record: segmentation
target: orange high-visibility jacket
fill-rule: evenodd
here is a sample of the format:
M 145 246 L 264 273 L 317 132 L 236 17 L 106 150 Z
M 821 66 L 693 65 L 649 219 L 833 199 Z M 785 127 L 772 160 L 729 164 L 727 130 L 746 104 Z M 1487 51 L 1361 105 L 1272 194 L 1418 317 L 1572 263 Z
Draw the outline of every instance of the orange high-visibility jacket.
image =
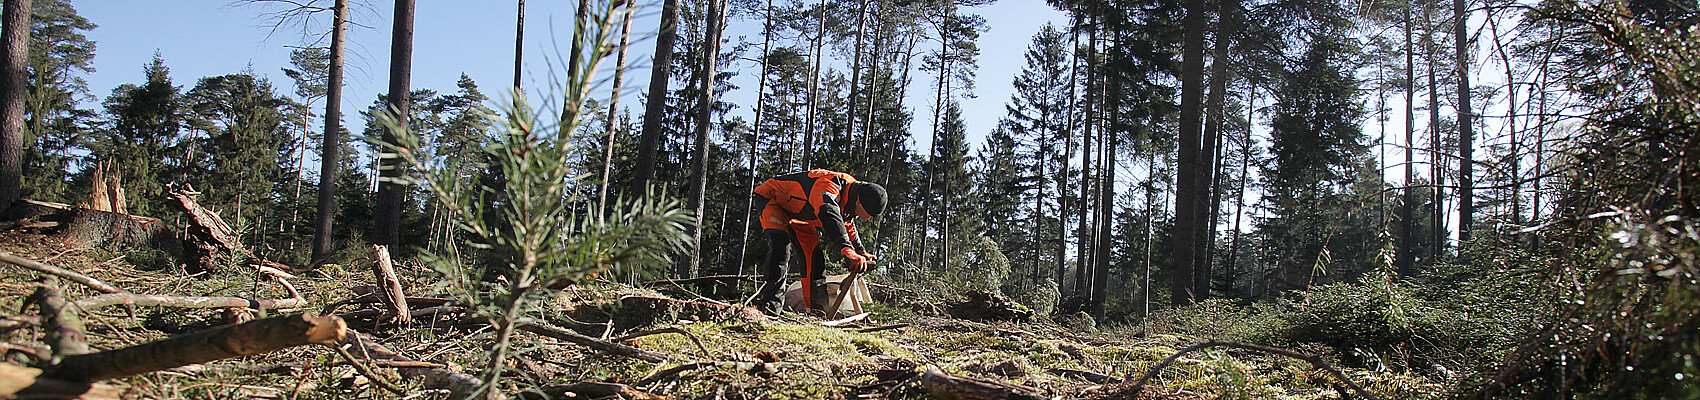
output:
M 810 170 L 771 178 L 755 188 L 754 193 L 767 199 L 770 205 L 776 204 L 787 212 L 792 219 L 802 221 L 819 228 L 821 241 L 845 247 L 851 247 L 861 253 L 857 245 L 855 227 L 844 215 L 845 196 L 840 193 L 857 179 L 849 174 L 821 169 Z M 764 228 L 774 228 L 767 221 L 763 221 Z M 830 251 L 841 247 L 828 247 Z

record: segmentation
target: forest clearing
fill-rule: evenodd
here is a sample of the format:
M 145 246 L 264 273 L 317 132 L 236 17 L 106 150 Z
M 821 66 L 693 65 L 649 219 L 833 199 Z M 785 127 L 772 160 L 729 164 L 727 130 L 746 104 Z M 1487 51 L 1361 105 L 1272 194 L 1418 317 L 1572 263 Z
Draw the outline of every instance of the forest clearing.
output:
M 52 0 L 4 0 L 0 100 L 0 399 L 1341 399 L 1700 399 L 1700 194 L 1700 3 L 1695 0 L 1404 1 L 1128 0 L 693 0 L 453 3 L 250 0 L 168 7 Z M 225 62 L 240 46 L 257 51 L 246 67 L 185 78 L 179 71 Z M 96 71 L 97 39 L 129 69 L 132 79 Z M 232 14 L 261 25 L 226 30 Z

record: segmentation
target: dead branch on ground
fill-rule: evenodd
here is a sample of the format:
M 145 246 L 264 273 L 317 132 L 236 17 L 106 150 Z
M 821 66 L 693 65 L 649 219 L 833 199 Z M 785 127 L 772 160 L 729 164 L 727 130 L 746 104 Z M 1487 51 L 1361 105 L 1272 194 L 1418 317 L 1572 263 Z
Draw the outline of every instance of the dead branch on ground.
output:
M 1365 399 L 1375 400 L 1379 398 L 1348 378 L 1342 373 L 1317 356 L 1279 348 L 1231 341 L 1209 340 L 1185 348 L 1168 357 L 1158 364 L 1154 366 L 1142 376 L 1131 386 L 1109 397 L 1112 398 L 1132 398 L 1142 391 L 1149 379 L 1183 355 L 1192 352 L 1212 347 L 1227 347 L 1251 350 L 1298 359 L 1308 362 L 1317 368 L 1325 370 L 1338 380 L 1343 382 Z
M 573 331 L 538 322 L 522 323 L 516 328 L 543 336 L 561 340 L 598 350 L 618 355 L 627 356 L 650 362 L 661 362 L 666 361 L 667 357 L 644 350 L 616 343 L 604 341 L 577 333 Z
M 100 280 L 77 272 L 18 256 L 8 252 L 0 251 L 0 261 L 1 261 L 36 271 L 65 278 L 104 293 L 120 293 L 125 291 Z
M 195 309 L 200 308 L 213 308 L 244 307 L 259 310 L 295 309 L 307 306 L 307 301 L 301 298 L 279 299 L 249 299 L 233 297 L 212 297 L 153 295 L 126 293 L 109 293 L 76 300 L 75 304 L 82 309 L 91 310 L 122 304 L 126 305 L 166 307 Z
M 425 388 L 444 389 L 451 391 L 451 398 L 464 398 L 479 389 L 484 384 L 481 379 L 467 374 L 454 372 L 441 368 L 411 367 L 397 367 L 397 372 L 407 379 L 421 379 Z M 346 346 L 349 353 L 361 361 L 370 362 L 392 361 L 401 362 L 411 362 L 415 361 L 381 345 L 373 337 L 352 330 L 338 343 L 333 346 Z
M 341 319 L 329 316 L 301 315 L 297 314 L 257 320 L 241 324 L 216 327 L 143 344 L 95 353 L 68 356 L 45 373 L 44 377 L 69 381 L 94 382 L 186 365 L 203 363 L 233 357 L 253 355 L 306 344 L 327 344 L 336 342 L 344 337 L 345 326 Z
M 44 341 L 50 345 L 54 356 L 62 357 L 88 353 L 90 349 L 86 343 L 84 324 L 78 316 L 75 308 L 69 306 L 62 296 L 60 288 L 49 278 L 45 278 L 36 291 L 30 297 L 38 304 L 44 335 Z

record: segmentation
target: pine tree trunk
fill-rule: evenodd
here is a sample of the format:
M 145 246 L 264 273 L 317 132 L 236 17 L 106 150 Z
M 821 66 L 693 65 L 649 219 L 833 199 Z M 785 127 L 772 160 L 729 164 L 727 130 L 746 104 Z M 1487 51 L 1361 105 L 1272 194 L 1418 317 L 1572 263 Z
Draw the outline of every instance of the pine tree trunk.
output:
M 660 24 L 657 37 L 643 122 L 631 191 L 635 195 L 640 195 L 646 192 L 649 180 L 653 177 L 657 151 L 661 140 L 661 124 L 667 96 L 674 45 L 677 38 L 677 28 L 679 16 L 679 0 L 664 0 Z
M 821 64 L 825 32 L 826 9 L 822 8 L 817 8 L 816 32 L 811 47 L 810 77 L 807 92 L 807 105 L 804 130 L 804 139 L 801 151 L 801 166 L 805 171 L 813 168 L 813 155 L 815 147 L 817 132 L 817 125 L 816 121 L 819 107 L 819 78 L 821 71 Z
M 522 76 L 523 42 L 525 22 L 525 0 L 518 0 L 517 2 L 515 39 L 512 84 L 512 89 L 517 93 L 522 90 Z M 614 86 L 618 87 L 618 83 Z
M 1466 0 L 1453 0 L 1454 15 L 1455 67 L 1458 95 L 1459 165 L 1459 200 L 1460 224 L 1458 233 L 1460 246 L 1470 241 L 1475 209 L 1473 194 L 1474 190 L 1473 163 L 1473 120 L 1468 70 L 1470 64 L 1467 26 L 1468 14 L 1466 8 Z
M 398 144 L 397 133 L 407 130 L 410 120 L 410 85 L 414 8 L 414 0 L 397 0 L 395 7 L 395 21 L 393 27 L 388 106 L 392 115 L 396 118 L 396 129 L 386 129 L 383 139 L 386 143 Z M 398 158 L 390 158 L 380 161 L 380 180 L 374 208 L 375 220 L 373 240 L 374 244 L 399 245 L 399 232 L 401 223 L 402 197 L 406 189 L 394 180 L 401 176 L 402 166 Z
M 1414 101 L 1415 85 L 1414 66 L 1413 23 L 1410 4 L 1402 5 L 1403 10 L 1405 71 L 1404 100 L 1405 104 L 1404 149 L 1405 157 L 1404 164 L 1405 168 L 1401 224 L 1401 240 L 1398 250 L 1397 270 L 1401 277 L 1412 277 L 1415 272 L 1416 245 L 1416 203 L 1414 171 L 1416 167 L 1414 155 L 1417 148 L 1415 144 L 1415 107 Z
M 4 42 L 5 52 L 0 61 L 0 210 L 10 207 L 22 194 L 23 147 L 25 98 L 27 94 L 27 66 L 30 48 L 32 0 L 6 0 L 3 5 L 4 13 L 3 22 L 0 22 L 0 41 Z
M 606 213 L 608 190 L 612 183 L 612 165 L 614 150 L 616 143 L 616 118 L 620 112 L 619 107 L 619 99 L 624 88 L 624 73 L 627 66 L 631 24 L 636 10 L 628 7 L 622 9 L 623 15 L 621 26 L 619 47 L 605 124 L 606 135 L 602 164 L 603 168 L 598 197 L 599 212 Z
M 1181 73 L 1182 86 L 1178 143 L 1177 191 L 1175 209 L 1175 237 L 1196 241 L 1200 231 L 1199 210 L 1206 197 L 1200 181 L 1200 171 L 1206 166 L 1200 158 L 1203 139 L 1200 130 L 1203 120 L 1202 110 L 1204 82 L 1202 75 L 1204 52 L 1203 43 L 1208 21 L 1207 4 L 1204 0 L 1188 0 L 1183 24 L 1186 32 L 1183 42 Z M 1195 287 L 1195 270 L 1199 256 L 1197 243 L 1177 243 L 1174 250 L 1173 271 L 1171 275 L 1171 293 L 1173 304 L 1180 305 L 1190 304 L 1201 297 L 1202 289 Z
M 321 163 L 314 245 L 312 258 L 316 263 L 328 256 L 332 249 L 334 219 L 336 212 L 336 184 L 339 176 L 341 139 L 340 109 L 344 55 L 348 17 L 348 0 L 337 0 L 334 13 L 326 92 L 325 129 L 321 151 Z
M 1199 216 L 1193 250 L 1196 262 L 1193 274 L 1194 301 L 1201 301 L 1209 298 L 1213 274 L 1212 264 L 1216 225 L 1219 220 L 1220 189 L 1219 184 L 1219 163 L 1221 127 L 1225 118 L 1225 104 L 1230 46 L 1237 29 L 1235 14 L 1239 2 L 1230 0 L 1222 2 L 1214 46 L 1207 104 L 1207 115 L 1198 153 L 1200 157 L 1197 184 L 1203 185 L 1199 197 L 1205 203 L 1198 207 Z
M 704 37 L 704 42 L 701 47 L 704 53 L 703 58 L 701 87 L 699 92 L 695 141 L 693 156 L 693 173 L 686 207 L 701 219 L 704 215 L 704 204 L 706 195 L 708 134 L 711 126 L 714 80 L 719 49 L 720 31 L 724 20 L 723 13 L 724 4 L 722 0 L 708 0 Z M 694 276 L 701 266 L 702 237 L 700 224 L 688 225 L 685 233 L 692 238 L 694 251 L 687 251 L 685 261 L 680 263 L 677 275 L 681 278 L 689 278 Z

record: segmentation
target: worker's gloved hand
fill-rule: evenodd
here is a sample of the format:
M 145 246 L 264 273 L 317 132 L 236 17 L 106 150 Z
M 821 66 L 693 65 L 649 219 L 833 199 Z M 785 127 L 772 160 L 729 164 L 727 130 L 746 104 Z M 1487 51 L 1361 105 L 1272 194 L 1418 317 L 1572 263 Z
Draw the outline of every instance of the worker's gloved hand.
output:
M 848 247 L 843 247 L 840 252 L 848 261 L 848 267 L 851 271 L 856 273 L 865 272 L 869 263 L 869 259 L 858 253 L 852 248 Z
M 869 253 L 862 253 L 861 256 L 870 262 L 876 261 L 878 257 L 873 254 Z

